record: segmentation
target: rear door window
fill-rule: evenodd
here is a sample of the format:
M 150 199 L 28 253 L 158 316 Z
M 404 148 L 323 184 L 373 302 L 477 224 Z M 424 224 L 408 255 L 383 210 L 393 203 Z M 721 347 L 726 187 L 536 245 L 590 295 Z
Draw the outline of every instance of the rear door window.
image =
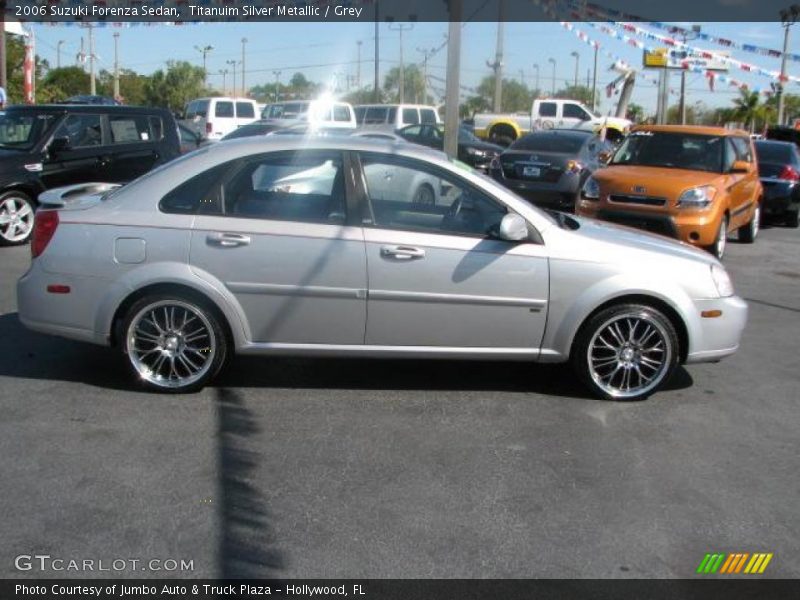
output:
M 435 110 L 428 108 L 421 108 L 420 113 L 421 123 L 426 123 L 433 124 L 437 122 Z
M 404 108 L 402 112 L 402 117 L 403 123 L 408 124 L 415 124 L 419 123 L 419 114 L 416 108 Z
M 236 102 L 236 113 L 237 117 L 242 118 L 255 118 L 255 110 L 253 104 L 249 102 Z
M 111 138 L 111 142 L 115 144 L 157 141 L 160 137 L 160 126 L 157 136 L 151 126 L 152 121 L 156 120 L 160 123 L 160 119 L 143 115 L 114 115 L 108 117 Z
M 217 101 L 215 107 L 215 111 L 214 116 L 218 118 L 230 118 L 234 117 L 234 103 L 230 101 Z

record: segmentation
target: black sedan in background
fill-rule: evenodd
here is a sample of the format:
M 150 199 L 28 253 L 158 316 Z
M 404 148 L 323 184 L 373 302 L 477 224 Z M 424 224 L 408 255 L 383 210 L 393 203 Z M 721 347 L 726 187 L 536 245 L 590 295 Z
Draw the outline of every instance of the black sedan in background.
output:
M 490 168 L 491 176 L 507 187 L 536 205 L 554 209 L 572 211 L 581 189 L 589 175 L 604 164 L 604 160 L 614 147 L 590 131 L 571 130 L 545 130 L 529 133 L 518 139 L 493 162 Z
M 284 127 L 284 126 L 264 121 L 257 121 L 252 123 L 238 127 L 223 137 L 220 141 L 265 135 L 275 131 Z
M 497 145 L 485 142 L 479 139 L 464 126 L 459 127 L 458 146 L 458 159 L 474 168 L 487 171 L 492 160 L 502 152 L 503 148 Z M 415 124 L 399 129 L 394 132 L 407 141 L 440 150 L 444 150 L 444 127 L 440 124 Z
M 791 228 L 798 228 L 798 210 L 800 206 L 800 154 L 795 144 L 791 142 L 763 140 L 755 141 L 755 147 L 758 161 L 759 173 L 764 192 L 762 207 L 764 215 L 781 221 Z

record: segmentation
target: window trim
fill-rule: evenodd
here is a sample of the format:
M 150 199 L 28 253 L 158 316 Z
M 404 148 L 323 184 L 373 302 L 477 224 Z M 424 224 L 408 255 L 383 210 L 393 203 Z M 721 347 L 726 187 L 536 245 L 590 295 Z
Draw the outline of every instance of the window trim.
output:
M 512 245 L 516 245 L 524 243 L 538 243 L 534 240 L 539 239 L 538 231 L 528 240 L 515 242 L 485 235 L 477 235 L 468 233 L 436 231 L 428 229 L 416 229 L 410 226 L 401 228 L 384 226 L 375 222 L 374 211 L 369 196 L 365 173 L 362 162 L 362 157 L 377 157 L 387 163 L 414 169 L 416 165 L 422 165 L 429 174 L 450 180 L 454 180 L 461 184 L 465 191 L 483 196 L 505 209 L 506 214 L 513 211 L 510 207 L 484 190 L 458 175 L 436 165 L 414 158 L 401 155 L 372 152 L 353 151 L 353 161 L 357 172 L 355 179 L 358 184 L 357 196 L 361 207 L 360 212 L 362 219 L 358 226 L 368 229 L 406 232 L 411 233 L 432 235 L 444 237 L 455 237 L 506 243 Z M 535 229 L 526 218 L 530 230 Z

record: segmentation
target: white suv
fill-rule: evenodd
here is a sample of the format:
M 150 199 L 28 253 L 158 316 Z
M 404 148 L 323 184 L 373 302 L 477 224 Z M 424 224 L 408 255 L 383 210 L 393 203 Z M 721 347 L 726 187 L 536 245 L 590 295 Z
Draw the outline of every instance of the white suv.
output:
M 359 127 L 366 129 L 383 129 L 392 131 L 414 124 L 435 124 L 442 123 L 435 108 L 431 106 L 411 104 L 370 104 L 355 106 L 356 119 Z
M 303 123 L 307 123 L 313 127 L 328 128 L 356 129 L 356 120 L 353 107 L 347 103 L 321 99 L 309 101 L 290 101 L 267 104 L 262 113 L 262 119 L 287 127 Z
M 248 124 L 258 120 L 257 104 L 254 100 L 247 98 L 217 97 L 210 97 L 192 100 L 187 105 L 184 112 L 185 116 L 183 123 L 196 132 L 202 139 L 217 141 L 240 126 Z

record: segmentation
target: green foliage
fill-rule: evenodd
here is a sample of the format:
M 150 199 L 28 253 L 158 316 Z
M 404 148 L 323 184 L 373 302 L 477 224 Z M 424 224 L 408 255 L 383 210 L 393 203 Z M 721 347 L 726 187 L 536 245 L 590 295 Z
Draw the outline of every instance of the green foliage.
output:
M 629 103 L 628 106 L 626 116 L 628 119 L 635 123 L 641 123 L 645 117 L 645 113 L 644 109 L 641 105 L 634 103 Z
M 142 105 L 147 102 L 146 89 L 149 78 L 129 69 L 120 69 L 119 78 L 119 88 L 123 103 L 130 105 Z M 110 97 L 114 97 L 114 78 L 113 73 L 106 70 L 101 70 L 97 77 L 97 94 L 104 95 Z
M 203 96 L 206 91 L 204 82 L 205 78 L 203 68 L 184 61 L 167 61 L 167 67 L 166 71 L 159 69 L 150 76 L 144 87 L 144 96 L 146 103 L 156 106 L 162 106 L 176 112 L 182 111 L 186 103 L 195 98 Z
M 409 103 L 432 104 L 433 100 L 431 97 L 425 98 L 425 88 L 422 71 L 416 64 L 409 64 L 404 67 L 404 102 Z M 384 101 L 391 102 L 400 102 L 400 97 L 399 91 L 400 85 L 400 71 L 399 67 L 394 67 L 388 71 L 384 78 Z
M 580 102 L 590 107 L 592 100 L 592 88 L 582 85 L 570 85 L 557 92 L 556 97 L 575 100 Z
M 530 112 L 533 100 L 538 96 L 538 91 L 532 91 L 525 85 L 514 79 L 504 79 L 502 85 L 501 112 L 505 113 L 524 112 Z M 491 111 L 494 105 L 495 78 L 492 74 L 483 78 L 477 88 L 477 96 L 470 97 L 467 101 L 467 107 L 478 109 L 472 112 L 480 112 Z
M 37 87 L 37 102 L 57 102 L 62 101 L 71 96 L 81 94 L 85 94 L 89 93 L 90 77 L 82 68 L 75 66 L 70 66 L 49 70 L 42 81 Z

